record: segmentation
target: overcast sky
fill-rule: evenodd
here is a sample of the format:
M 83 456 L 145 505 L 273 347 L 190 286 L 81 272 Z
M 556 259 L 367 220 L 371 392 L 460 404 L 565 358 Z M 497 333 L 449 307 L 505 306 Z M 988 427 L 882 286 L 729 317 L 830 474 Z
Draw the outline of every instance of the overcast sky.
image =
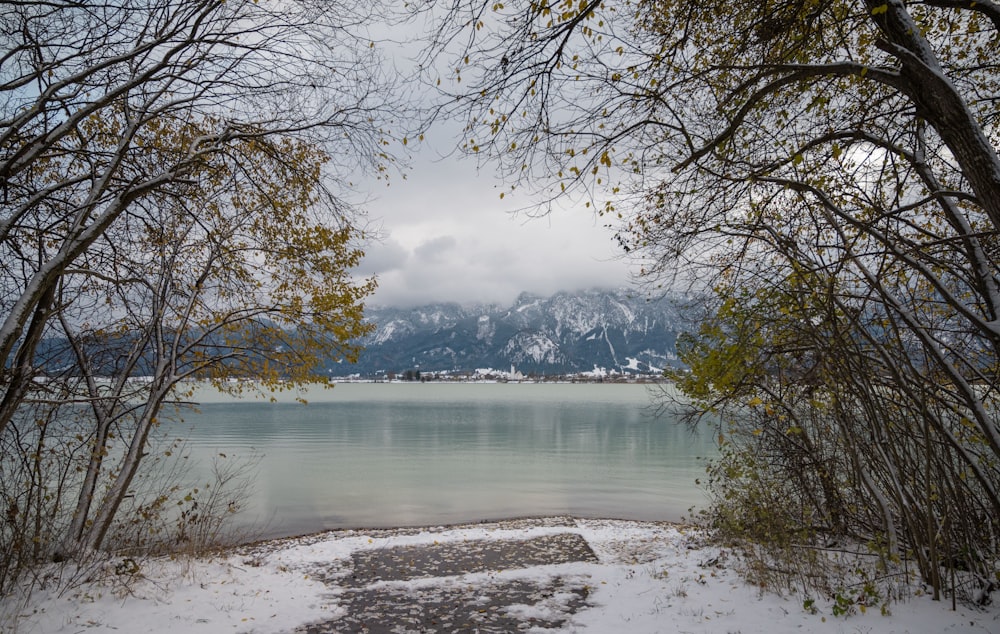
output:
M 436 149 L 428 141 L 416 151 L 406 181 L 396 176 L 389 187 L 377 182 L 369 190 L 373 198 L 365 205 L 371 222 L 385 230 L 383 242 L 370 245 L 359 273 L 378 276 L 379 288 L 368 304 L 406 307 L 439 301 L 511 303 L 521 291 L 545 294 L 597 287 L 619 287 L 629 285 L 628 265 L 620 258 L 611 233 L 591 211 L 584 208 L 559 210 L 544 218 L 530 218 L 523 214 L 512 215 L 513 210 L 530 202 L 523 194 L 507 195 L 501 200 L 499 182 L 490 170 L 477 171 L 475 159 L 457 154 L 441 159 L 441 149 L 447 150 L 449 138 L 441 138 Z

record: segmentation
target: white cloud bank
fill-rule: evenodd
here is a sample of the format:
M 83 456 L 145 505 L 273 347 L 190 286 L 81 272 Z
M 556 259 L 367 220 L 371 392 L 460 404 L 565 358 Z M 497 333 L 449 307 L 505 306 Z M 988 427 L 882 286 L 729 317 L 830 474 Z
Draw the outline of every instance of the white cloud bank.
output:
M 558 210 L 540 219 L 512 212 L 529 201 L 516 195 L 500 198 L 500 186 L 490 173 L 477 173 L 474 160 L 459 156 L 430 161 L 418 155 L 406 180 L 396 178 L 390 186 L 374 192 L 377 198 L 366 205 L 371 221 L 383 228 L 383 240 L 366 248 L 366 257 L 357 273 L 378 276 L 379 288 L 370 303 L 379 305 L 408 306 L 440 301 L 509 303 L 522 291 L 542 294 L 596 287 L 619 287 L 629 284 L 629 268 L 616 249 L 611 230 L 603 226 L 590 209 Z

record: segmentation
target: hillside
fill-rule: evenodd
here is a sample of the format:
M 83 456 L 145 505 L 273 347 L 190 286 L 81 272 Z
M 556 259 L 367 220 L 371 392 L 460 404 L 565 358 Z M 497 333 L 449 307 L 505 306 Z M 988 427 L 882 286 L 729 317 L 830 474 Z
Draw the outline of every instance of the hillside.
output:
M 411 309 L 371 308 L 367 310 L 367 320 L 376 325 L 376 330 L 361 343 L 366 347 L 357 365 L 350 367 L 349 372 L 369 376 L 407 370 L 465 372 L 487 367 L 508 370 L 512 366 L 524 374 L 558 374 L 593 370 L 595 366 L 622 372 L 656 373 L 668 366 L 677 365 L 676 340 L 678 333 L 690 329 L 690 323 L 681 316 L 682 297 L 669 297 L 653 300 L 624 291 L 592 290 L 574 293 L 561 292 L 549 297 L 521 294 L 511 306 L 487 305 L 462 306 L 454 303 L 432 304 Z

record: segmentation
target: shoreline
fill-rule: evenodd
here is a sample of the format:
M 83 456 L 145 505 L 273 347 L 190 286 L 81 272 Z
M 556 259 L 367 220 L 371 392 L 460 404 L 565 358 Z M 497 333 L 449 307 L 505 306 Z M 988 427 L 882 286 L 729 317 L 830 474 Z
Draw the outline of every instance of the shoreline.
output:
M 437 522 L 415 522 L 411 523 L 340 526 L 316 529 L 294 530 L 288 533 L 277 531 L 272 534 L 266 534 L 267 529 L 255 530 L 255 526 L 235 527 L 235 533 L 258 534 L 245 541 L 238 541 L 223 548 L 232 548 L 272 541 L 306 539 L 331 533 L 394 533 L 453 530 L 525 522 L 543 522 L 557 520 L 639 522 L 653 525 L 674 526 L 689 529 L 698 529 L 697 524 L 688 520 L 683 516 L 679 519 L 618 516 L 610 516 L 598 514 L 550 514 L 538 513 L 486 518 Z
M 284 535 L 254 537 L 247 541 L 239 541 L 229 545 L 219 546 L 218 551 L 251 549 L 274 542 L 316 541 L 326 538 L 364 534 L 370 536 L 386 537 L 478 529 L 483 530 L 493 530 L 542 526 L 560 526 L 578 522 L 614 522 L 643 524 L 653 526 L 671 527 L 687 531 L 701 531 L 696 524 L 682 520 L 675 520 L 556 514 L 557 515 L 538 514 L 453 522 L 408 524 L 379 526 L 337 527 Z M 216 552 L 213 547 L 209 551 Z

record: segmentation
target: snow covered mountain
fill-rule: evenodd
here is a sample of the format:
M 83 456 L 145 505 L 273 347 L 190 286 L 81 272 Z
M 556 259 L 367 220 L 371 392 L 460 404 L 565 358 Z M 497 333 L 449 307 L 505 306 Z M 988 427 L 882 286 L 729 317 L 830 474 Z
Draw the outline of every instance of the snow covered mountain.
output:
M 434 304 L 411 309 L 369 308 L 365 313 L 377 329 L 361 343 L 366 347 L 357 365 L 348 370 L 363 376 L 416 369 L 422 371 L 470 371 L 480 368 L 508 369 L 513 365 L 521 373 L 554 374 L 594 370 L 595 366 L 617 371 L 654 372 L 677 363 L 675 343 L 677 334 L 692 327 L 679 313 L 685 299 L 673 297 L 652 300 L 626 291 L 593 290 L 574 293 L 561 292 L 549 297 L 521 294 L 512 306 L 482 305 Z

